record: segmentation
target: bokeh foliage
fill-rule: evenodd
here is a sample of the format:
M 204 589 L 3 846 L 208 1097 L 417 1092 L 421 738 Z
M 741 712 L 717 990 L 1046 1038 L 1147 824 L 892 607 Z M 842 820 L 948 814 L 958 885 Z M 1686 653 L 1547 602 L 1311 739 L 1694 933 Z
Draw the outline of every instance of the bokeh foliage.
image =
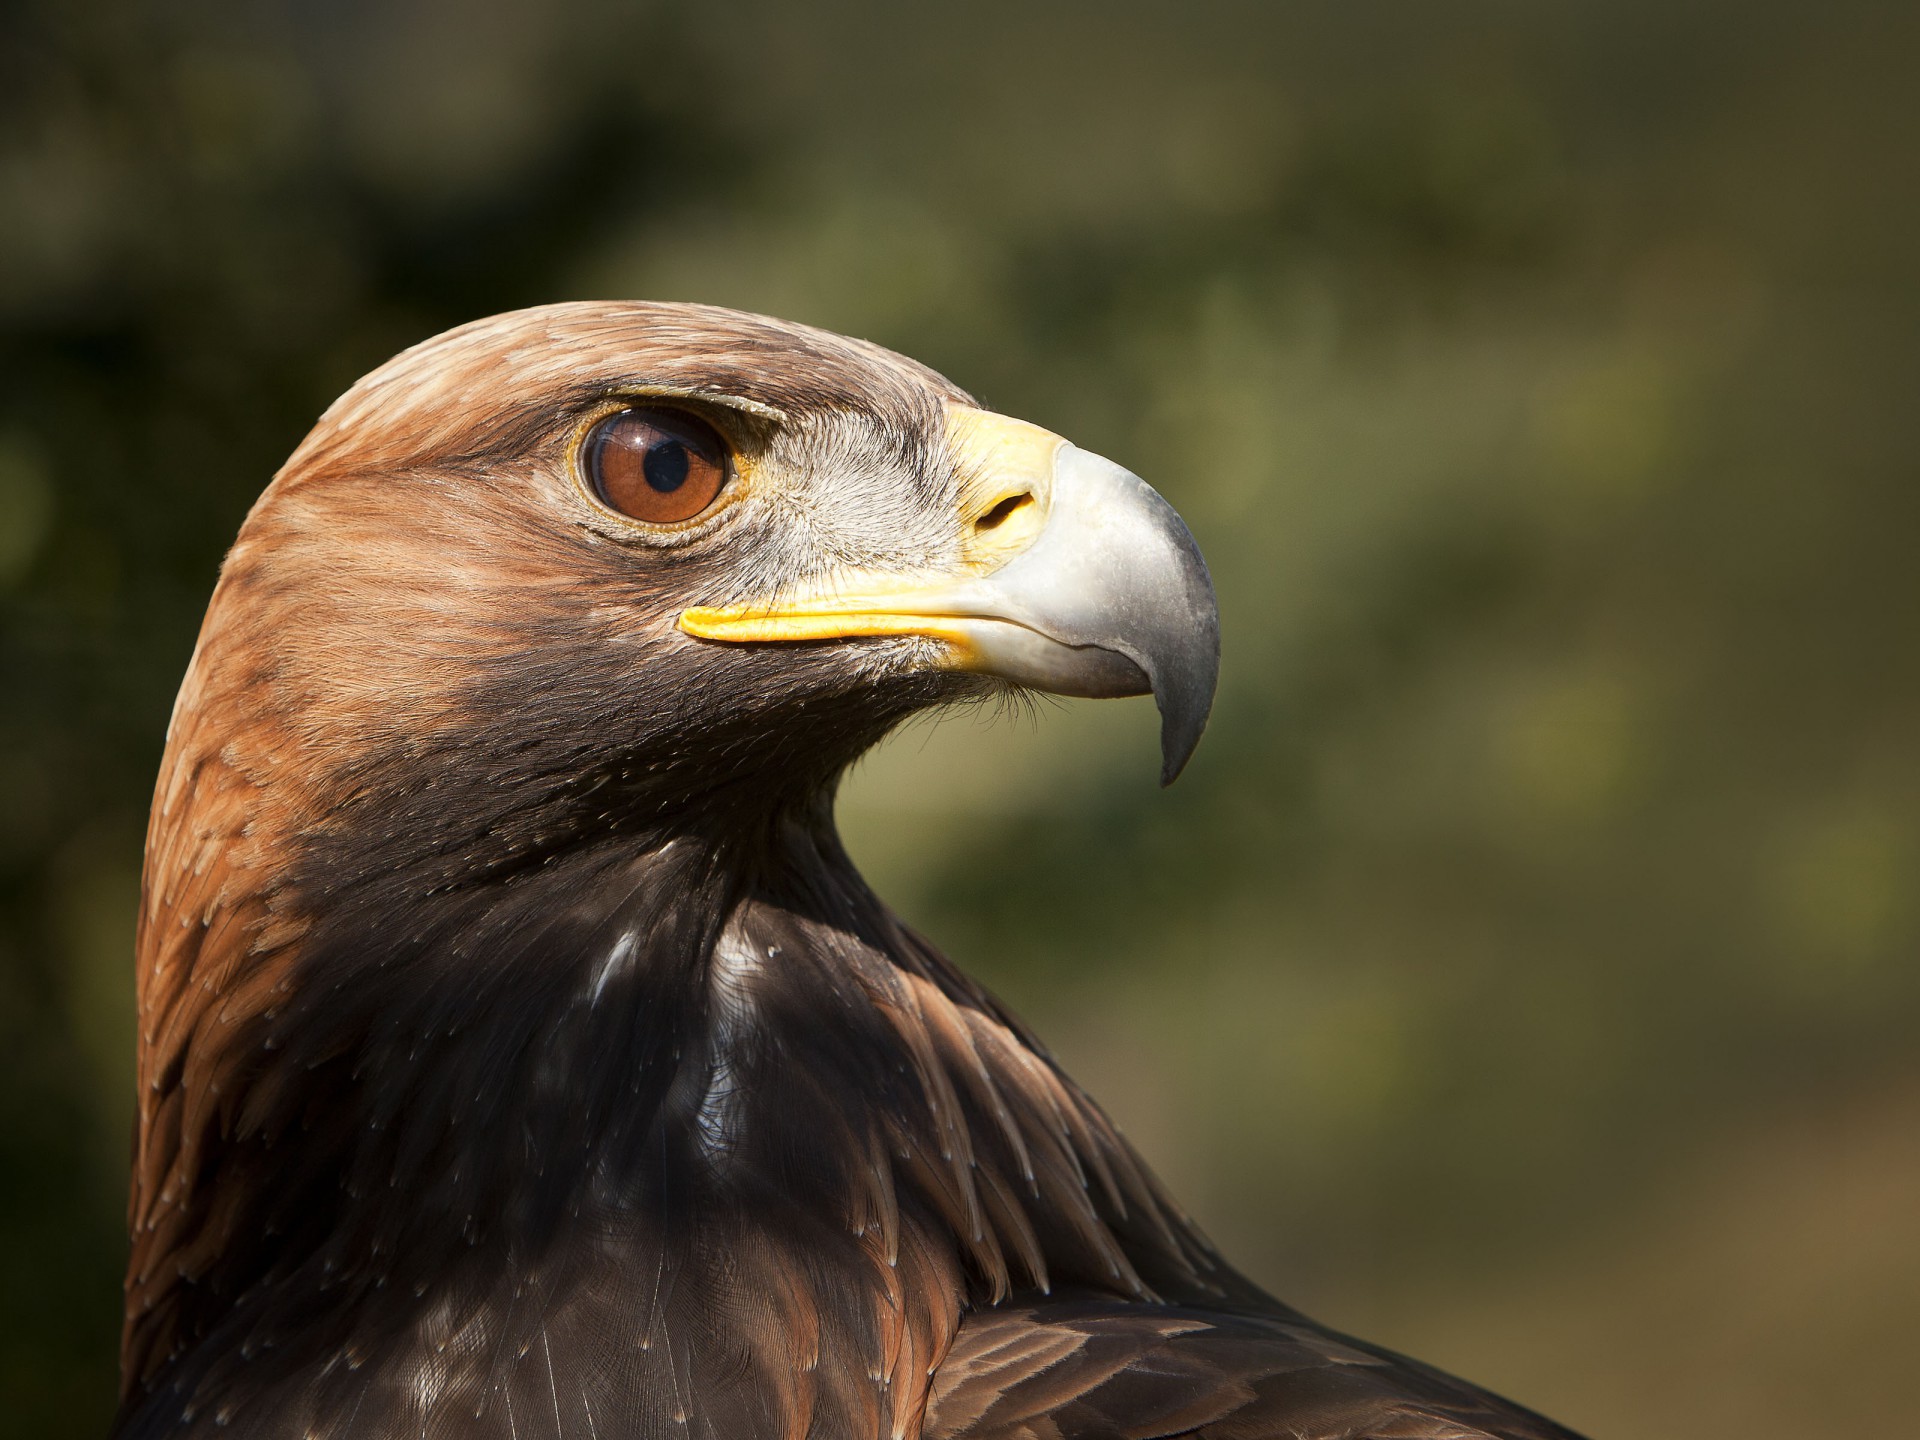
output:
M 221 552 L 257 490 L 331 396 L 400 346 L 473 315 L 557 298 L 637 295 L 739 304 L 876 338 L 1144 473 L 1181 506 L 1215 566 L 1227 658 L 1213 729 L 1181 784 L 1158 793 L 1144 705 L 1044 707 L 1037 722 L 915 727 L 861 769 L 842 804 L 851 843 L 885 894 L 1029 1013 L 1237 1259 L 1307 1309 L 1458 1368 L 1601 1434 L 1809 1436 L 1899 1428 L 1920 1331 L 1920 590 L 1920 310 L 1915 20 L 1878 5 L 1256 3 L 645 7 L 602 0 L 324 5 L 40 1 L 8 8 L 0 54 L 0 974 L 0 1432 L 95 1435 L 110 1408 L 131 1049 L 129 940 L 142 819 L 168 708 Z

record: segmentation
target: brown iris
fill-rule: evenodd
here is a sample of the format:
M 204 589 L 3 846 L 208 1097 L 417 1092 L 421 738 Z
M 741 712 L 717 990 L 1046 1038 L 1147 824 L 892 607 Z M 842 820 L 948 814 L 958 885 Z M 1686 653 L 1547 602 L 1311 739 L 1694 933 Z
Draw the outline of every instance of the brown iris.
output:
M 584 471 L 594 493 L 612 509 L 639 521 L 668 525 L 693 519 L 709 507 L 727 480 L 727 448 L 715 429 L 703 420 L 681 411 L 650 407 L 629 409 L 606 417 L 590 431 L 582 451 Z

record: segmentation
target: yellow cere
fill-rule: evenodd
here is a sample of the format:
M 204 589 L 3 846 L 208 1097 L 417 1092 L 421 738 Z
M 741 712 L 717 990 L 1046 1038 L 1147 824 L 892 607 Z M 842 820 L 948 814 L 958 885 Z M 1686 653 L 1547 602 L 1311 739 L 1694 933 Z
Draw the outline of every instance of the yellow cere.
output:
M 968 567 L 976 574 L 989 573 L 1028 546 L 1037 535 L 1050 510 L 1055 456 L 1064 441 L 1060 436 L 1028 422 L 968 406 L 949 404 L 946 410 L 947 443 L 959 485 L 959 508 L 966 525 L 965 551 Z

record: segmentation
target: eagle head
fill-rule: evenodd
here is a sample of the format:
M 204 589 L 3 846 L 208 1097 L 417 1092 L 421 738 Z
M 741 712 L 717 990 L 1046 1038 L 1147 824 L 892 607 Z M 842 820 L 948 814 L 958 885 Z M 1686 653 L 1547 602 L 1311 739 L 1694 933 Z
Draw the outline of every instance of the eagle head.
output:
M 415 347 L 364 379 L 326 413 L 251 513 L 227 564 L 183 702 L 259 732 L 315 793 L 291 797 L 299 827 L 359 833 L 358 814 L 409 800 L 416 848 L 469 868 L 531 864 L 590 833 L 806 802 L 905 714 L 1017 685 L 1069 695 L 1156 694 L 1163 716 L 1163 778 L 1172 780 L 1197 742 L 1213 692 L 1219 641 L 1212 589 L 1196 546 L 1175 512 L 1138 478 L 1038 427 L 981 409 L 939 375 L 876 346 L 769 319 L 695 306 L 578 304 L 522 312 L 469 325 Z

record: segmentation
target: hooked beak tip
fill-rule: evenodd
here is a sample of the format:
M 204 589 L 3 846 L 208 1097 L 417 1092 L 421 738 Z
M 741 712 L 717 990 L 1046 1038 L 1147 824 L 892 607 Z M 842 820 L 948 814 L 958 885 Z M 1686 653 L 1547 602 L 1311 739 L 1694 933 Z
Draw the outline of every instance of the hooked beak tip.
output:
M 1219 660 L 1219 637 L 1211 587 L 1203 570 L 1199 573 L 1206 586 L 1206 605 L 1198 610 L 1203 617 L 1195 627 L 1199 631 L 1173 665 L 1163 660 L 1152 677 L 1154 698 L 1161 718 L 1161 787 L 1170 786 L 1181 774 L 1196 749 L 1206 729 L 1216 689 Z

